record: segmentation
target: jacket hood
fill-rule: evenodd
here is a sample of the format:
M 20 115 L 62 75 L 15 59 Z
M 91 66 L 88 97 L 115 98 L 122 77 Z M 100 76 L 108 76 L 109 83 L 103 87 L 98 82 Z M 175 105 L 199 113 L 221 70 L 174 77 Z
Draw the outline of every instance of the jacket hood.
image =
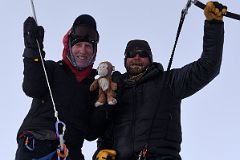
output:
M 163 65 L 161 63 L 153 62 L 152 67 L 157 68 L 159 71 L 163 72 L 164 70 Z
M 70 62 L 67 58 L 67 57 L 69 46 L 68 47 L 69 42 L 69 38 L 71 31 L 70 29 L 64 36 L 63 39 L 63 44 L 64 46 L 62 56 L 62 57 L 65 62 L 65 58 L 66 59 Z
M 63 40 L 63 44 L 64 46 L 62 56 L 63 62 L 67 64 L 67 65 L 75 75 L 77 80 L 80 81 L 81 81 L 85 78 L 91 74 L 93 66 L 93 64 L 80 71 L 81 70 L 79 70 L 75 67 L 74 67 L 70 61 L 67 56 L 68 56 L 69 48 L 69 37 L 71 30 L 70 30 L 64 35 Z

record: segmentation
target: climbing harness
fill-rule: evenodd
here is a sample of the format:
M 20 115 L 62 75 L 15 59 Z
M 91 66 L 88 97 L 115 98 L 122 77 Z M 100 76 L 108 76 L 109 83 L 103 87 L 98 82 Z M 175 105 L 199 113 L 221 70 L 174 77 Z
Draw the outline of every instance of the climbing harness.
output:
M 57 149 L 58 159 L 58 160 L 62 159 L 66 159 L 66 158 L 68 154 L 68 150 L 65 144 L 64 143 L 64 135 L 66 128 L 66 126 L 64 122 L 60 121 L 60 119 L 58 117 L 58 112 L 56 108 L 55 102 L 53 97 L 52 90 L 50 85 L 48 76 L 46 70 L 45 63 L 44 65 L 44 60 L 42 54 L 42 53 L 38 39 L 36 39 L 37 44 L 40 57 L 42 66 L 46 80 L 49 91 L 49 92 L 53 106 L 54 111 L 54 115 L 56 119 L 55 127 L 56 129 L 56 134 L 60 144 L 59 147 L 59 149 Z M 38 25 L 37 21 L 35 9 L 34 5 L 33 0 L 30 0 L 31 4 L 32 11 L 33 13 L 33 17 L 35 20 Z M 60 133 L 59 131 L 60 125 L 62 132 Z
M 24 142 L 25 147 L 29 150 L 32 151 L 34 150 L 35 146 L 35 140 L 33 136 L 29 136 L 31 137 L 27 136 Z
M 68 155 L 68 150 L 65 144 L 63 144 L 63 148 L 61 149 L 62 148 L 58 149 L 60 148 L 57 149 L 58 160 L 64 159 L 65 160 Z
M 147 160 L 147 156 L 149 156 L 146 154 L 150 154 L 148 152 L 148 148 L 147 143 L 145 146 L 140 152 L 138 156 L 138 160 Z

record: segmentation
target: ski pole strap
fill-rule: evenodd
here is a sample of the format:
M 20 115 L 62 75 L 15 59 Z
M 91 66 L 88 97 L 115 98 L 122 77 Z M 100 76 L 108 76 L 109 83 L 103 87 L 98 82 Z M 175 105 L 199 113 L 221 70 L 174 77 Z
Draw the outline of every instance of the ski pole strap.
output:
M 240 15 L 235 13 L 229 12 L 228 11 L 222 16 L 225 16 L 236 20 L 240 20 Z M 195 3 L 193 4 L 202 9 L 204 9 L 206 5 L 199 1 L 195 0 L 191 2 Z

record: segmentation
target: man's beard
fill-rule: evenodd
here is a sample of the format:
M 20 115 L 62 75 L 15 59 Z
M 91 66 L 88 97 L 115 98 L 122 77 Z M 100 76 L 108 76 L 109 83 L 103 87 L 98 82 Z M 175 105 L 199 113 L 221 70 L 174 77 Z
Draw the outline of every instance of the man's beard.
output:
M 144 72 L 147 68 L 147 66 L 142 65 L 144 64 L 134 62 L 132 63 L 127 65 L 126 67 L 127 73 L 131 76 L 135 76 L 139 74 Z

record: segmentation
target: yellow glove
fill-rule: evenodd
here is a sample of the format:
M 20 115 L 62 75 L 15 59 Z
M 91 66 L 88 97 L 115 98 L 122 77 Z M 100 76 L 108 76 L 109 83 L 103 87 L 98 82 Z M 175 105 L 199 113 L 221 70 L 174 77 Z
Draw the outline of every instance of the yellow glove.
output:
M 96 158 L 96 160 L 115 160 L 116 156 L 116 154 L 117 154 L 115 150 L 107 149 L 102 149 L 104 150 L 100 150 L 97 155 Z
M 214 2 L 210 1 L 208 2 L 207 3 L 205 9 L 204 7 L 204 12 L 206 19 L 207 20 L 211 21 L 212 20 L 217 20 L 222 21 L 223 17 L 223 16 L 227 11 L 227 7 L 222 5 L 222 4 L 218 2 Z

